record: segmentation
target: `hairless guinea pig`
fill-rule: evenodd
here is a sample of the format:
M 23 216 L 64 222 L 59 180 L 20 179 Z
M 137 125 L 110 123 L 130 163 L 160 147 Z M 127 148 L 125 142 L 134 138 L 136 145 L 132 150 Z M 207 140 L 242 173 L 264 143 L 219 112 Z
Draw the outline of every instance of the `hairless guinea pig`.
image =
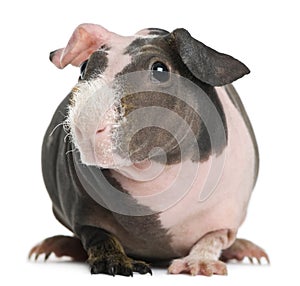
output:
M 124 37 L 93 24 L 82 24 L 76 28 L 66 47 L 50 53 L 50 59 L 60 70 L 69 64 L 80 67 L 81 72 L 78 82 L 57 109 L 45 135 L 42 150 L 42 165 L 44 181 L 53 204 L 54 216 L 73 233 L 75 237 L 57 236 L 48 238 L 33 248 L 29 255 L 45 255 L 46 260 L 52 252 L 58 257 L 68 256 L 78 261 L 87 261 L 93 274 L 100 273 L 130 276 L 135 272 L 143 274 L 151 273 L 150 264 L 169 263 L 168 272 L 174 274 L 183 273 L 207 275 L 227 273 L 225 262 L 231 259 L 241 260 L 245 258 L 270 261 L 264 250 L 249 241 L 236 238 L 237 231 L 245 218 L 248 204 L 258 174 L 258 150 L 252 128 L 240 98 L 231 83 L 250 72 L 245 65 L 231 56 L 217 52 L 195 39 L 184 29 L 177 29 L 170 33 L 161 29 L 144 29 L 132 36 Z

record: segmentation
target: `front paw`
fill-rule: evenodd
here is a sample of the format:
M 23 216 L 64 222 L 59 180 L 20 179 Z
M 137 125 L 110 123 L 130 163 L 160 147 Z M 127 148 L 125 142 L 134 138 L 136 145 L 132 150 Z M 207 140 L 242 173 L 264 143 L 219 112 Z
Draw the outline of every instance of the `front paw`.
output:
M 194 275 L 199 275 L 210 276 L 214 274 L 219 275 L 227 275 L 227 269 L 226 264 L 218 260 L 194 259 L 196 258 L 188 257 L 184 257 L 186 258 L 179 259 L 175 259 L 171 264 L 168 269 L 168 273 L 173 274 L 177 274 L 184 273 Z
M 29 254 L 29 260 L 33 254 L 36 261 L 39 257 L 39 256 L 44 254 L 44 260 L 46 261 L 53 252 L 56 257 L 69 256 L 75 261 L 86 261 L 87 255 L 83 247 L 81 242 L 78 238 L 74 237 L 59 235 L 47 238 L 32 248 Z
M 103 246 L 97 246 L 89 249 L 89 255 L 88 262 L 90 265 L 92 274 L 101 274 L 99 273 L 108 274 L 113 276 L 117 275 L 128 276 L 133 276 L 133 271 L 142 274 L 146 274 L 148 273 L 152 275 L 152 272 L 148 264 L 142 261 L 137 261 L 130 258 L 122 251 L 118 251 L 117 249 L 111 249 L 111 251 L 102 251 L 104 250 Z

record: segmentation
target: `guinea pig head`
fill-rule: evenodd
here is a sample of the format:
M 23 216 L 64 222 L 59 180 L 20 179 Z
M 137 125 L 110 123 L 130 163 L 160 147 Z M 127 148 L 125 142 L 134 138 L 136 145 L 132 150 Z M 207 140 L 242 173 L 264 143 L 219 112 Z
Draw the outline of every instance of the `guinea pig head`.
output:
M 213 87 L 227 84 L 250 72 L 246 66 L 231 56 L 219 53 L 196 40 L 185 29 L 178 29 L 170 33 L 160 29 L 145 29 L 132 36 L 124 37 L 111 32 L 98 25 L 84 24 L 77 27 L 66 47 L 50 54 L 50 59 L 57 67 L 62 68 L 69 64 L 80 66 L 80 78 L 69 96 L 70 101 L 66 125 L 70 132 L 73 142 L 80 153 L 82 163 L 107 168 L 119 168 L 142 162 L 150 158 L 160 163 L 173 164 L 185 159 L 202 160 L 213 152 L 207 127 L 202 117 L 204 101 L 199 99 L 204 97 L 211 102 L 221 120 L 217 122 L 214 117 L 210 119 L 214 122 L 213 133 L 223 130 L 226 138 L 226 125 L 222 108 L 214 92 Z M 226 144 L 226 140 L 220 140 L 218 148 L 220 151 Z

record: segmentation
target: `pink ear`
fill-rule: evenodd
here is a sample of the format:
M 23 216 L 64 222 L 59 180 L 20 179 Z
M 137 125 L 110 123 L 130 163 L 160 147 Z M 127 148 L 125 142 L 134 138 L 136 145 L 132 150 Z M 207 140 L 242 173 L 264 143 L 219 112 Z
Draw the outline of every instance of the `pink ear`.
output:
M 110 38 L 113 33 L 110 32 L 101 26 L 93 24 L 81 24 L 76 28 L 71 37 L 66 47 L 55 51 L 50 54 L 50 61 L 54 64 L 59 68 L 63 68 L 69 64 L 76 66 L 80 66 L 84 61 L 88 59 L 91 54 L 98 49 L 104 44 L 108 42 Z

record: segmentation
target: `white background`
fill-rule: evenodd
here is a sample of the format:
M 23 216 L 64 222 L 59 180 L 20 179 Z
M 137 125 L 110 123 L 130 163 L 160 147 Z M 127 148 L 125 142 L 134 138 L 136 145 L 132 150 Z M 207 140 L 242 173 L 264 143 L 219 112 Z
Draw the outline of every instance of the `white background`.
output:
M 104 285 L 104 283 L 161 284 L 222 285 L 258 285 L 264 283 L 294 281 L 293 285 L 299 283 L 299 235 L 299 167 L 300 130 L 299 57 L 300 50 L 299 37 L 299 6 L 296 1 L 228 1 L 191 1 L 187 0 L 181 1 L 88 1 L 34 1 L 8 1 L 0 3 L 1 70 L 0 118 L 1 126 L 1 204 L 0 208 L 1 226 L 1 250 L 0 285 L 12 285 L 16 282 L 33 285 Z M 232 264 L 228 266 L 229 273 L 228 277 L 190 277 L 185 275 L 175 276 L 167 275 L 165 270 L 154 270 L 153 277 L 137 275 L 132 278 L 119 277 L 114 278 L 103 275 L 90 276 L 87 265 L 67 262 L 28 262 L 27 253 L 34 244 L 48 236 L 69 233 L 54 218 L 51 211 L 51 203 L 43 184 L 40 165 L 40 152 L 43 135 L 55 109 L 77 80 L 79 71 L 72 67 L 58 71 L 48 60 L 48 53 L 65 45 L 74 28 L 82 22 L 97 23 L 118 34 L 129 35 L 145 27 L 158 27 L 170 30 L 180 27 L 188 29 L 195 38 L 220 51 L 230 54 L 244 62 L 252 70 L 250 74 L 235 83 L 252 122 L 259 144 L 261 161 L 259 178 L 250 204 L 246 221 L 240 230 L 239 236 L 252 240 L 265 248 L 271 259 L 271 266 L 253 266 L 246 263 L 241 265 Z

